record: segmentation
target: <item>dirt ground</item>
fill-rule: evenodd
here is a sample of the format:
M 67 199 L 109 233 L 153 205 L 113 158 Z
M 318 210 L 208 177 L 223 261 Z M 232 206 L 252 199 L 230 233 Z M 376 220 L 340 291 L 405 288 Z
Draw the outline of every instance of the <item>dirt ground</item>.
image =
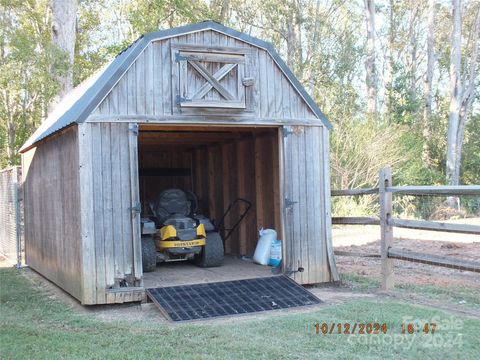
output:
M 450 256 L 456 258 L 480 262 L 480 235 L 473 235 L 394 228 L 394 237 L 393 246 L 397 248 L 434 255 Z M 480 288 L 480 275 L 476 273 L 398 260 L 394 260 L 394 268 L 395 280 L 396 284 L 451 286 L 459 286 Z M 334 226 L 333 233 L 333 243 L 335 250 L 372 254 L 380 254 L 380 230 L 378 226 Z M 336 256 L 337 264 L 340 273 L 353 273 L 358 275 L 372 277 L 380 280 L 380 260 L 375 258 L 343 256 Z M 480 219 L 462 219 L 464 223 L 480 224 Z

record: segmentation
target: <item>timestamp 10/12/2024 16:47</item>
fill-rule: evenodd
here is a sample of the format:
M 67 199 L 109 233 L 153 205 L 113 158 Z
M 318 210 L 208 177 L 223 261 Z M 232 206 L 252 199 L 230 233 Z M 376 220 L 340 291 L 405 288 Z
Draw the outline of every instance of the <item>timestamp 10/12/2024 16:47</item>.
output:
M 385 323 L 379 323 L 375 322 L 367 323 L 336 323 L 316 322 L 314 325 L 316 335 L 317 334 L 329 335 L 336 334 L 351 335 L 356 334 L 360 335 L 365 334 L 387 334 L 387 332 L 394 330 L 395 327 L 389 326 Z M 418 333 L 431 334 L 431 335 L 435 334 L 436 328 L 436 323 L 430 323 L 418 324 L 410 323 L 402 323 L 399 329 L 401 334 L 414 334 Z

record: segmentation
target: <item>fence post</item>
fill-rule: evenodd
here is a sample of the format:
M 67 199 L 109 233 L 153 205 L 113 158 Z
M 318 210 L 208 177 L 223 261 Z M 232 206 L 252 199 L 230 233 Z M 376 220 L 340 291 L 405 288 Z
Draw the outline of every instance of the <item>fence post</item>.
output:
M 385 167 L 380 170 L 379 177 L 380 222 L 381 234 L 381 260 L 382 268 L 381 272 L 382 276 L 382 282 L 381 286 L 382 290 L 388 290 L 393 289 L 394 285 L 393 266 L 393 260 L 388 257 L 388 249 L 391 247 L 393 238 L 393 230 L 392 226 L 388 224 L 388 220 L 391 218 L 392 210 L 392 193 L 386 191 L 386 188 L 392 186 L 391 167 Z

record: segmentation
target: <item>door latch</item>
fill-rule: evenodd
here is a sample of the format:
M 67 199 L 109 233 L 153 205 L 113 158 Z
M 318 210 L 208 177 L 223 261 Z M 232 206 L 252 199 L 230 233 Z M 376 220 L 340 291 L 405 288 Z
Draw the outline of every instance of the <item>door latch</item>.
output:
M 293 205 L 298 203 L 298 201 L 293 201 L 287 198 L 285 198 L 284 204 L 285 208 L 289 208 L 293 207 Z
M 138 203 L 136 205 L 129 208 L 129 210 L 133 211 L 131 212 L 140 213 L 141 211 L 141 205 L 142 204 Z

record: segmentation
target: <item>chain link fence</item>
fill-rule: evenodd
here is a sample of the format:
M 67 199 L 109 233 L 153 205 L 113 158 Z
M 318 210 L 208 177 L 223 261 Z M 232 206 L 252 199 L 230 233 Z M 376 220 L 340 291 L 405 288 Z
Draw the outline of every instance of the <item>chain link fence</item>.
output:
M 20 267 L 22 263 L 22 226 L 21 195 L 20 189 L 21 179 L 21 167 L 18 166 L 0 170 L 0 256 L 4 257 L 9 261 Z

